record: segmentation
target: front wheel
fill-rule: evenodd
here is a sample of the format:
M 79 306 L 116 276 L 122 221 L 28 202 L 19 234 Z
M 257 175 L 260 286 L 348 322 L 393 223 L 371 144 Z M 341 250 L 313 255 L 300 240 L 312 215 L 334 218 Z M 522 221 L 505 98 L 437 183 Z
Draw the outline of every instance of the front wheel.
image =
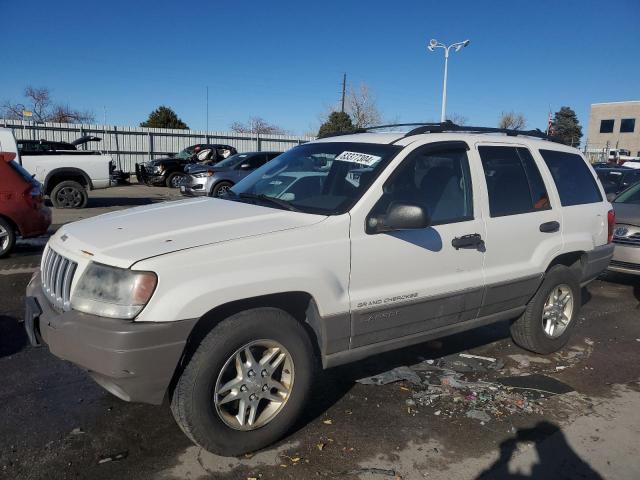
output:
M 227 191 L 234 185 L 231 183 L 226 181 L 222 181 L 218 183 L 213 187 L 211 194 L 212 197 L 220 197 L 226 195 Z
M 0 218 L 0 258 L 6 257 L 12 250 L 15 244 L 16 238 L 16 233 L 13 227 L 9 222 L 2 218 Z
M 63 181 L 56 185 L 53 189 L 50 196 L 53 206 L 57 208 L 85 208 L 88 201 L 88 196 L 85 188 L 80 183 L 73 181 Z
M 563 265 L 556 265 L 547 271 L 545 278 L 537 292 L 531 300 L 522 316 L 511 325 L 511 332 L 514 342 L 523 348 L 541 354 L 549 354 L 562 348 L 568 341 L 577 321 L 578 314 L 581 304 L 581 289 L 577 278 L 572 270 Z
M 205 337 L 185 367 L 172 394 L 171 407 L 175 419 L 190 439 L 210 452 L 226 456 L 239 455 L 265 447 L 283 437 L 293 425 L 307 403 L 316 367 L 316 360 L 310 338 L 303 326 L 286 312 L 273 308 L 260 308 L 241 312 L 224 320 Z
M 186 177 L 185 173 L 175 172 L 169 175 L 166 180 L 166 186 L 172 188 L 179 188 L 183 183 Z

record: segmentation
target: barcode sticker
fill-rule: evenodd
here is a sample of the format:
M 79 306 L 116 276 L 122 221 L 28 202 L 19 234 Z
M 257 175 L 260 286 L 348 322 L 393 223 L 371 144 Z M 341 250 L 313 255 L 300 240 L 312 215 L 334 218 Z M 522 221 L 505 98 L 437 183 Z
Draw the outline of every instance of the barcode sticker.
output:
M 335 157 L 335 161 L 343 161 L 368 166 L 372 166 L 376 163 L 381 160 L 382 157 L 377 156 L 363 153 L 344 151 L 339 155 Z

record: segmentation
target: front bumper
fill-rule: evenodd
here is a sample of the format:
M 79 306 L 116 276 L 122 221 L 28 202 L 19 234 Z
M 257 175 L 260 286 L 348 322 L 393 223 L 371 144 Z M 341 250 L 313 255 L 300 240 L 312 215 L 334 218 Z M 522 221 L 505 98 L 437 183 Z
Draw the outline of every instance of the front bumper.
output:
M 180 186 L 180 191 L 182 195 L 189 196 L 203 196 L 207 195 L 207 191 L 206 186 L 208 177 L 202 177 L 204 178 L 189 176 L 187 182 Z
M 142 164 L 136 164 L 135 167 L 136 177 L 139 183 L 142 183 L 154 185 L 163 185 L 165 182 L 165 178 L 163 174 L 157 174 L 152 171 L 150 171 Z
M 616 272 L 634 275 L 640 275 L 640 246 L 633 246 L 616 244 L 613 257 L 608 267 L 608 270 Z
M 38 345 L 44 343 L 54 355 L 71 362 L 88 371 L 95 381 L 113 394 L 124 400 L 156 404 L 161 404 L 183 352 L 188 337 L 197 319 L 158 323 L 130 321 L 100 317 L 74 311 L 60 312 L 54 310 L 42 292 L 40 273 L 37 272 L 28 285 L 26 297 L 25 328 L 31 344 Z

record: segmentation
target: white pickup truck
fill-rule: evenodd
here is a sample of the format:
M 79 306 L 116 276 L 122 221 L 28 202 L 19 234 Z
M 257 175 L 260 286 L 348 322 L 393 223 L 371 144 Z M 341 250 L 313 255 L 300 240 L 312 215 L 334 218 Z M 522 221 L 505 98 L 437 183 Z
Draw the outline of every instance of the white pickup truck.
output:
M 35 175 L 36 179 L 43 185 L 43 193 L 49 196 L 54 207 L 61 208 L 84 208 L 88 200 L 88 190 L 107 188 L 110 184 L 110 174 L 113 166 L 111 157 L 98 151 L 86 150 L 77 150 L 78 146 L 94 141 L 100 141 L 99 137 L 84 136 L 70 143 L 44 140 L 17 140 L 19 161 L 26 170 Z

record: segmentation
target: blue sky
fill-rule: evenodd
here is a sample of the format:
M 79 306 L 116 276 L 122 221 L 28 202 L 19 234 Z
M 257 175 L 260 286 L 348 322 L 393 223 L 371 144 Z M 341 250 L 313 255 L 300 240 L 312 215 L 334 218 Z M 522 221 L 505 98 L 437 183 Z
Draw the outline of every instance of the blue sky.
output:
M 26 85 L 50 87 L 56 101 L 92 111 L 100 124 L 105 106 L 109 124 L 137 125 L 159 104 L 169 105 L 193 128 L 205 128 L 205 86 L 209 86 L 209 129 L 227 130 L 231 122 L 258 115 L 296 134 L 317 129 L 319 115 L 338 102 L 342 75 L 346 71 L 349 85 L 368 84 L 375 94 L 384 119 L 415 121 L 439 119 L 443 62 L 442 50 L 430 55 L 424 47 L 432 36 L 447 43 L 469 38 L 472 45 L 450 58 L 447 110 L 467 117 L 470 124 L 494 126 L 502 110 L 523 111 L 530 127 L 545 127 L 548 111 L 567 104 L 575 109 L 586 130 L 590 103 L 640 99 L 640 0 L 578 1 L 349 1 L 171 1 L 132 1 L 110 0 L 105 2 L 32 0 L 26 1 L 0 0 L 3 33 L 0 50 L 0 100 L 18 100 Z

